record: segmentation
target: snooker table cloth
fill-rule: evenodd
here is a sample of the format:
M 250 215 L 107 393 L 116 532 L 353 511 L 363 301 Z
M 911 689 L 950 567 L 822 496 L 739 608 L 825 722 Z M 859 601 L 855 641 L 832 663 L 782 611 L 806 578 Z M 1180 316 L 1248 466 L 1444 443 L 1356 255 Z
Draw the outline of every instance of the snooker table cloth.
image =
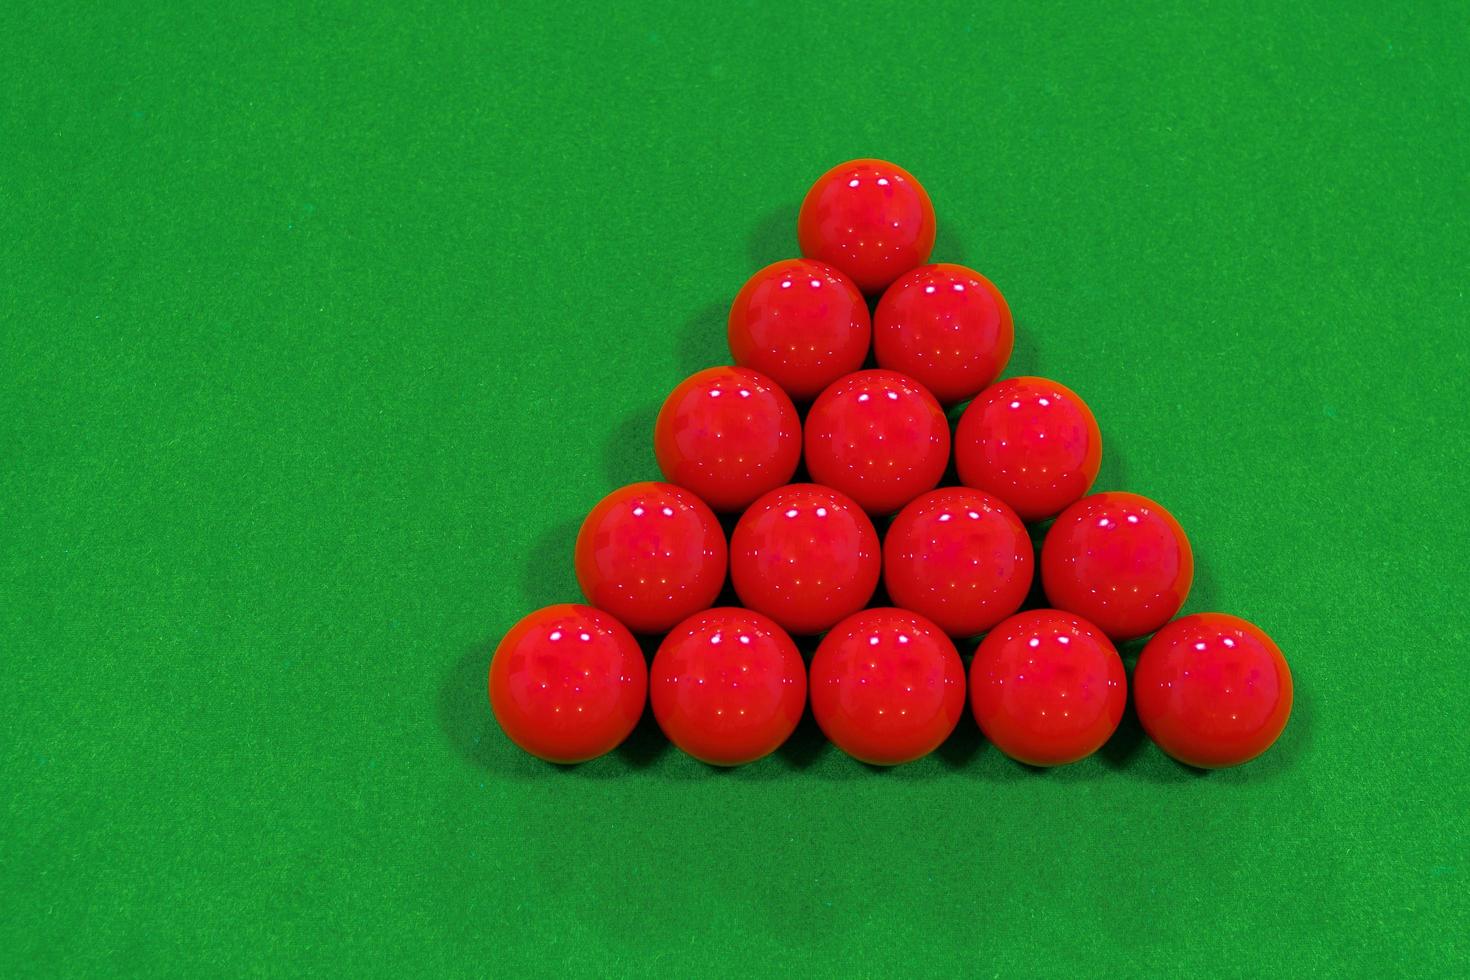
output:
M 1465 567 L 1470 535 L 1466 256 L 1470 241 L 1470 9 L 1459 3 L 1145 4 L 1113 9 L 1015 3 L 638 5 L 242 3 L 207 10 L 179 3 L 14 5 L 0 42 L 0 811 L 0 975 L 868 976 L 1467 975 L 1470 900 Z M 936 755 L 887 772 L 860 766 L 823 741 L 809 719 L 774 757 L 716 772 L 672 750 L 647 719 L 619 751 L 565 770 L 515 751 L 490 719 L 484 673 L 496 640 L 529 609 L 577 598 L 570 549 L 581 515 L 610 488 L 655 475 L 649 432 L 663 395 L 693 370 L 727 361 L 722 318 L 738 286 L 762 264 L 795 254 L 795 205 L 827 166 L 864 154 L 896 160 L 926 184 L 939 218 L 935 259 L 971 265 L 1000 285 L 1017 317 L 1017 348 L 1006 373 L 1052 376 L 1086 397 L 1105 434 L 1101 488 L 1139 491 L 1165 504 L 1191 535 L 1200 568 L 1186 611 L 1228 610 L 1268 629 L 1296 675 L 1296 711 L 1276 748 L 1246 767 L 1204 774 L 1172 763 L 1127 718 L 1100 755 L 1056 771 L 1028 771 L 986 744 L 969 717 Z

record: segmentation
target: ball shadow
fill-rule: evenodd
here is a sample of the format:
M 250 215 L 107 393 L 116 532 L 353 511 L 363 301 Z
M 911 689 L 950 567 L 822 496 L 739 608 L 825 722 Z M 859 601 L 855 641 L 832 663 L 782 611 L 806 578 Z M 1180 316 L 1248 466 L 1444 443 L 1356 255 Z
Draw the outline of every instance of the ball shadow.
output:
M 988 744 L 967 705 L 955 729 L 944 743 L 936 750 L 935 755 L 946 768 L 957 770 L 968 768 L 986 747 Z
M 948 263 L 969 266 L 968 252 L 962 240 L 950 223 L 940 223 L 937 229 L 934 248 L 929 259 L 929 263 Z
M 803 772 L 819 764 L 832 753 L 839 751 L 829 741 L 815 720 L 809 699 L 799 723 L 791 735 L 775 754 L 785 771 Z M 793 639 L 808 669 L 822 637 L 814 635 L 794 635 Z M 839 778 L 848 778 L 852 775 L 844 767 L 838 772 L 824 773 Z
M 858 370 L 871 370 L 880 368 L 876 355 L 876 346 L 871 343 L 863 361 Z M 869 315 L 870 323 L 876 319 L 876 308 L 880 297 L 869 297 Z
M 440 728 L 456 753 L 479 769 L 491 770 L 507 758 L 503 737 L 496 727 L 490 708 L 487 691 L 488 669 L 496 645 L 495 641 L 486 641 L 471 648 L 452 664 L 441 681 L 437 699 L 437 712 Z M 529 772 L 536 760 L 526 755 L 520 768 Z
M 731 359 L 727 339 L 728 303 L 714 303 L 706 307 L 682 326 L 676 338 L 675 349 L 676 364 L 682 374 L 687 376 L 709 367 L 729 363 Z
M 636 482 L 661 479 L 653 450 L 653 430 L 661 404 L 651 404 L 638 409 L 619 423 L 605 445 L 603 452 L 603 472 L 611 487 L 619 487 Z
M 1142 637 L 1116 643 L 1117 648 L 1128 676 L 1129 695 L 1120 724 L 1108 741 L 1096 754 L 1104 768 L 1154 782 L 1178 782 L 1190 780 L 1203 771 L 1179 765 L 1157 750 L 1149 751 L 1150 742 L 1137 715 L 1131 693 L 1131 682 L 1134 666 L 1149 637 Z
M 939 488 L 962 486 L 957 467 L 957 455 L 953 448 L 955 441 L 955 434 L 958 423 L 959 414 L 955 414 L 953 408 L 947 414 L 951 438 L 951 448 L 944 471 L 937 486 Z
M 1123 490 L 1128 488 L 1125 462 L 1116 445 L 1110 446 L 1104 436 L 1104 447 L 1098 475 L 1089 493 L 1108 491 Z
M 1018 318 L 1014 322 L 1014 338 L 1011 356 L 1002 372 L 1002 377 L 1044 376 L 1041 366 L 1041 356 L 1036 332 Z
M 801 719 L 792 734 L 778 750 L 776 754 L 787 769 L 799 772 L 804 771 L 816 764 L 833 748 L 815 721 L 809 705 L 804 711 Z
M 1122 719 L 1116 731 L 1098 753 L 1099 758 L 1106 767 L 1116 770 L 1129 768 L 1137 756 L 1145 747 L 1147 739 L 1130 699 L 1126 705 Z
M 748 256 L 753 265 L 752 272 L 780 260 L 800 255 L 797 239 L 797 223 L 799 203 L 787 203 L 776 208 L 764 215 L 757 223 L 748 240 Z
M 1261 758 L 1248 765 L 1261 764 L 1264 772 L 1272 775 L 1276 771 L 1301 771 L 1302 759 L 1310 750 L 1313 734 L 1316 705 L 1313 691 L 1295 680 L 1292 711 L 1285 728 L 1278 740 Z
M 1201 555 L 1197 549 L 1194 553 L 1194 577 L 1186 607 L 1186 612 L 1211 612 L 1221 610 L 1221 605 L 1217 582 L 1214 576 L 1210 559 Z
M 1045 537 L 1053 523 L 1050 519 L 1026 525 L 1026 529 L 1033 548 L 1033 575 L 1031 585 L 1019 611 L 1051 608 L 1043 587 L 1041 571 L 1041 552 Z
M 613 753 L 617 761 L 621 762 L 627 770 L 640 770 L 653 766 L 665 752 L 670 751 L 671 745 L 657 723 L 650 705 L 645 705 L 645 709 L 637 725 L 629 736 Z M 575 772 L 582 772 L 580 766 Z M 585 775 L 594 775 L 590 771 Z
M 522 595 L 528 607 L 533 609 L 559 602 L 578 601 L 579 593 L 574 570 L 574 555 L 576 538 L 580 528 L 580 519 L 567 519 L 540 533 L 532 545 L 522 576 Z

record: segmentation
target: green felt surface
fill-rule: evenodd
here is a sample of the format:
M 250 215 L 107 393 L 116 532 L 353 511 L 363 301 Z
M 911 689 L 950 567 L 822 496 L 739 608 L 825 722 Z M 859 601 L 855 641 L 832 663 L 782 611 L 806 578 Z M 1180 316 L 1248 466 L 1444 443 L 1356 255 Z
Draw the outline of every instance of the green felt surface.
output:
M 291 6 L 250 0 L 230 5 L 28 5 L 7 11 L 0 68 L 0 974 L 643 974 L 1030 975 L 1461 973 L 1468 954 L 1466 558 L 1470 521 L 1466 260 L 1470 244 L 1470 18 L 1463 4 L 1146 4 L 1113 11 L 1028 5 L 662 5 L 618 12 L 472 3 Z M 1020 331 L 1010 372 L 1052 375 L 1088 398 L 1106 435 L 1102 488 L 1130 488 L 1166 503 L 1192 536 L 1201 568 L 1189 609 L 1238 612 L 1275 634 L 1297 676 L 1297 711 L 1277 748 L 1246 768 L 1200 776 L 1165 759 L 1130 722 L 1097 758 L 1046 774 L 1012 765 L 966 724 L 935 757 L 888 773 L 854 764 L 805 728 L 781 754 L 736 772 L 716 772 L 679 755 L 646 726 L 616 755 L 563 772 L 520 755 L 492 725 L 482 687 L 492 644 L 526 610 L 577 596 L 569 550 L 579 517 L 612 486 L 655 475 L 648 433 L 661 396 L 688 372 L 724 360 L 723 309 L 749 272 L 794 251 L 795 204 L 827 165 L 869 153 L 900 161 L 927 184 L 940 218 L 937 258 L 973 264 L 1006 291 Z

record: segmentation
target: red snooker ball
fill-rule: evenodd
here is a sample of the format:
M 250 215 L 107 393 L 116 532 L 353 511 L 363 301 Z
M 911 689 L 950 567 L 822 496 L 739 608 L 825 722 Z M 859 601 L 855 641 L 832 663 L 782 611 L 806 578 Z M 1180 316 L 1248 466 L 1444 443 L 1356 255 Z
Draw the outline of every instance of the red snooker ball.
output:
M 1019 377 L 998 382 L 980 393 L 965 410 L 955 434 L 955 459 L 961 483 L 991 493 L 1009 504 L 1025 522 L 1033 522 L 1052 517 L 1085 494 L 1098 474 L 1102 450 L 1100 430 L 1090 410 L 1076 393 L 1054 381 L 1033 377 Z
M 636 633 L 657 633 L 666 631 L 695 612 L 711 607 L 723 585 L 727 566 L 727 544 L 714 512 L 691 492 L 668 483 L 641 482 L 613 491 L 595 506 L 585 520 L 578 535 L 575 552 L 576 573 L 582 591 L 593 605 L 612 614 Z
M 942 404 L 953 405 L 971 398 L 998 378 L 1011 356 L 1014 339 L 1012 315 L 1001 292 L 986 278 L 973 270 L 954 264 L 925 265 L 904 275 L 885 291 L 874 316 L 872 343 L 879 366 L 906 374 L 921 382 Z
M 1165 753 L 1190 766 L 1208 769 L 1236 766 L 1261 755 L 1276 741 L 1288 721 L 1293 701 L 1293 680 L 1286 662 L 1275 642 L 1257 626 L 1237 617 L 1218 612 L 1189 615 L 1165 626 L 1147 643 L 1135 667 L 1133 680 L 1135 706 L 1143 728 Z
M 934 624 L 915 613 L 893 608 L 878 608 L 861 611 L 838 624 L 822 641 L 811 662 L 810 677 L 812 708 L 816 721 L 831 742 L 856 759 L 874 765 L 889 766 L 920 759 L 941 745 L 954 729 L 963 712 L 965 700 L 965 670 L 953 642 Z
M 891 514 L 918 495 L 935 487 L 943 476 L 949 457 L 951 439 L 948 421 L 936 399 L 912 378 L 891 371 L 867 370 L 848 375 L 827 387 L 812 405 L 805 422 L 805 451 L 807 466 L 813 480 L 849 495 L 871 514 Z
M 1057 610 L 1045 609 L 1020 613 L 999 624 L 981 643 L 970 667 L 970 698 L 975 718 L 987 738 L 1009 757 L 1034 766 L 1054 766 L 1075 762 L 1096 752 L 1111 736 L 1121 721 L 1127 699 L 1127 675 L 1115 647 L 1099 629 L 1081 618 Z
M 770 379 L 755 371 L 737 367 L 715 367 L 698 372 L 677 386 L 662 406 L 655 427 L 655 454 L 664 478 L 693 492 L 714 510 L 724 512 L 743 510 L 759 496 L 788 482 L 801 458 L 801 422 L 788 395 Z
M 855 502 L 836 490 L 813 484 L 795 484 L 775 490 L 756 501 L 740 519 L 731 537 L 731 574 L 734 587 L 743 605 L 768 615 L 785 629 L 798 634 L 817 634 L 864 607 L 872 597 L 881 574 L 880 542 L 871 520 Z
M 1159 629 L 1180 611 L 1192 583 L 1194 565 L 1191 546 L 1181 526 L 1166 509 L 1145 497 L 1127 492 L 1105 492 L 1086 497 L 1064 511 L 1049 530 L 1040 553 L 1043 586 L 1050 604 L 1088 619 L 1116 641 L 1139 637 Z
M 948 487 L 929 492 L 908 504 L 893 520 L 883 544 L 884 579 L 890 598 L 899 606 L 926 616 L 952 637 L 976 636 L 1017 611 L 1029 593 L 1034 571 L 1033 545 L 1022 522 L 1004 502 L 983 492 L 963 487 Z
M 864 293 L 877 294 L 899 277 L 928 260 L 935 241 L 936 223 L 933 206 L 926 191 L 911 174 L 894 164 L 876 159 L 858 159 L 834 167 L 817 180 L 805 197 L 798 216 L 798 239 L 803 256 L 826 262 L 847 274 Z
M 623 742 L 635 727 L 643 710 L 647 689 L 647 668 L 638 644 L 626 628 L 609 614 L 585 605 L 561 604 L 534 611 L 515 624 L 498 645 L 490 665 L 488 680 L 489 697 L 496 720 L 515 745 L 544 760 L 566 764 L 581 762 L 606 754 Z
M 808 401 L 834 380 L 861 367 L 868 353 L 871 339 L 870 312 L 862 295 L 850 279 L 829 265 L 805 259 L 790 259 L 774 263 L 753 275 L 739 291 L 729 312 L 727 337 L 735 363 L 768 375 L 795 400 Z
M 806 699 L 806 670 L 800 653 L 788 635 L 772 620 L 757 612 L 735 608 L 717 608 L 696 614 L 678 625 L 662 642 L 651 666 L 650 695 L 654 715 L 668 739 L 687 754 L 712 765 L 735 766 L 754 761 L 772 753 L 789 737 L 802 716 Z

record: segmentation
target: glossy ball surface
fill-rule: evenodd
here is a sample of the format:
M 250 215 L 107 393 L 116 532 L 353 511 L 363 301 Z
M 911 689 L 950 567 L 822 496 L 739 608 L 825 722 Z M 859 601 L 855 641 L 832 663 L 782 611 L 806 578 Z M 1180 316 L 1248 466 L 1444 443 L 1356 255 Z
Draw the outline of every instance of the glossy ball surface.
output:
M 1293 703 L 1293 681 L 1287 663 L 1276 643 L 1259 627 L 1238 617 L 1219 613 L 1202 613 L 1183 617 L 1160 630 L 1146 645 L 1134 669 L 1133 682 L 1135 707 L 1144 730 L 1168 755 L 1191 766 L 1209 769 L 1236 766 L 1261 755 L 1276 741 L 1287 723 Z
M 582 524 L 575 547 L 575 567 L 579 585 L 590 603 L 610 613 L 635 633 L 664 633 L 692 613 L 711 607 L 725 581 L 728 552 L 722 529 L 710 508 L 688 490 L 666 483 L 645 482 L 628 485 L 610 493 L 594 507 Z
M 1025 527 L 1013 511 L 997 498 L 971 488 L 947 487 L 922 495 L 903 508 L 891 524 L 883 544 L 884 579 L 890 598 L 899 606 L 926 616 L 952 637 L 970 637 L 984 632 L 1017 611 L 1029 593 L 1034 573 L 1034 549 Z
M 863 607 L 872 597 L 881 573 L 880 542 L 871 520 L 853 500 L 830 488 L 813 484 L 796 484 L 775 490 L 755 502 L 740 519 L 731 537 L 731 572 L 733 585 L 743 605 L 767 615 L 788 631 L 799 634 L 821 633 Z
M 728 315 L 727 338 L 735 363 L 767 375 L 797 401 L 809 401 L 836 379 L 861 367 L 871 343 L 871 315 L 862 294 L 850 279 L 829 265 L 805 259 L 788 259 L 773 264 L 757 272 L 740 288 Z
M 960 482 L 1000 497 L 1027 523 L 1052 517 L 1084 495 L 1096 478 L 1101 462 L 1101 434 L 1091 411 L 1076 393 L 1056 382 L 1032 376 L 1004 380 L 982 391 L 967 407 L 956 429 L 955 456 Z
M 841 622 L 823 639 L 811 662 L 810 684 L 813 715 L 827 738 L 850 756 L 873 765 L 889 766 L 912 761 L 933 752 L 952 733 L 965 708 L 965 671 L 954 644 L 938 627 L 919 615 L 900 609 L 880 608 L 862 611 Z
M 938 402 L 917 381 L 892 371 L 870 370 L 853 373 L 831 384 L 813 403 L 805 421 L 805 457 L 812 480 L 847 494 L 871 514 L 889 514 L 938 484 L 948 463 L 951 439 L 948 421 Z
M 980 643 L 970 669 L 970 697 L 975 717 L 986 737 L 1008 756 L 1033 766 L 1055 766 L 1073 762 L 1093 754 L 1109 739 L 1122 719 L 1127 697 L 1127 675 L 1115 647 L 1099 629 L 1077 616 L 1050 609 L 1024 612 L 1003 621 Z
M 1127 492 L 1105 492 L 1086 497 L 1064 511 L 1048 531 L 1040 554 L 1043 585 L 1050 604 L 1090 620 L 1114 640 L 1137 638 L 1159 629 L 1180 611 L 1192 583 L 1194 564 L 1191 546 L 1181 526 L 1165 508 L 1145 497 Z
M 857 159 L 836 166 L 817 180 L 805 197 L 798 216 L 798 239 L 803 256 L 826 262 L 846 273 L 864 293 L 877 294 L 899 277 L 927 261 L 933 249 L 936 231 L 935 213 L 927 192 L 911 174 L 894 164 L 877 159 Z
M 791 734 L 802 716 L 806 700 L 806 668 L 798 650 L 788 635 L 770 618 L 746 609 L 718 608 L 698 613 L 676 626 L 663 641 L 653 661 L 650 682 L 650 698 L 655 718 L 670 741 L 687 754 L 712 765 L 733 766 L 755 761 L 775 751 Z
M 621 744 L 635 727 L 643 711 L 647 689 L 647 669 L 638 643 L 625 627 L 608 614 L 585 605 L 561 604 L 534 611 L 515 624 L 498 645 L 489 668 L 488 693 L 495 718 L 510 739 L 526 752 L 549 761 L 566 764 L 581 762 L 603 755 Z
M 741 511 L 761 495 L 789 482 L 801 458 L 801 422 L 789 397 L 774 381 L 753 370 L 736 367 L 715 367 L 698 372 L 679 384 L 666 400 L 656 421 L 654 442 L 656 459 L 666 480 L 691 491 L 716 511 Z
M 907 273 L 885 291 L 873 319 L 873 346 L 879 366 L 909 375 L 919 381 L 944 405 L 953 405 L 971 398 L 996 380 L 1010 358 L 1015 338 L 1011 312 L 999 289 L 981 274 L 957 264 L 926 265 Z

